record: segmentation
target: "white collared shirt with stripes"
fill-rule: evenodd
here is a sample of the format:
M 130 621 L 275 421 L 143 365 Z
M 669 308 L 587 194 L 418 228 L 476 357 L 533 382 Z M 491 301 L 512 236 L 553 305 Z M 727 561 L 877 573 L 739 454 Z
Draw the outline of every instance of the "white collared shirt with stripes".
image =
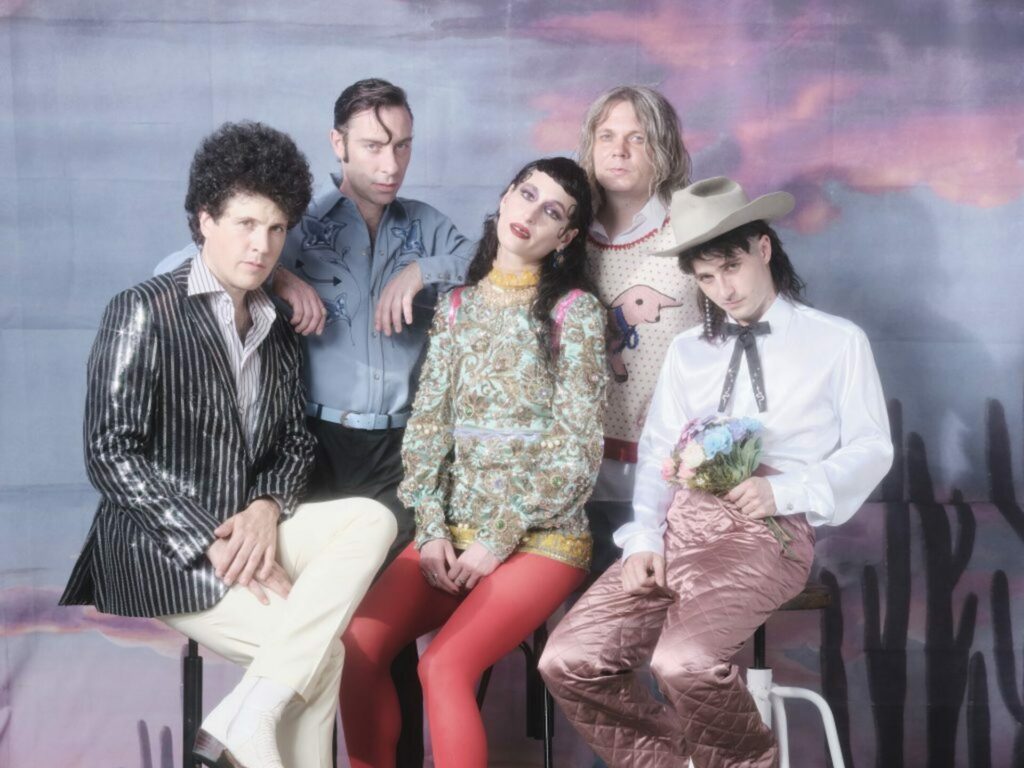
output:
M 248 292 L 247 299 L 252 325 L 243 342 L 236 328 L 233 302 L 225 289 L 209 269 L 200 255 L 194 259 L 188 280 L 188 296 L 207 295 L 209 306 L 217 319 L 236 386 L 236 404 L 245 433 L 247 445 L 251 448 L 257 421 L 261 379 L 261 361 L 259 346 L 269 333 L 276 318 L 276 308 L 262 289 Z

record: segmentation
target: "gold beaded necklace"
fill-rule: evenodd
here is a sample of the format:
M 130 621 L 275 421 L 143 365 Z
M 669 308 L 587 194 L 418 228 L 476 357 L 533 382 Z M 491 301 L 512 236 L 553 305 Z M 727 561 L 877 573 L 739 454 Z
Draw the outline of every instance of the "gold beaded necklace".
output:
M 494 266 L 487 276 L 488 281 L 498 288 L 524 288 L 537 286 L 539 282 L 539 271 L 506 272 Z

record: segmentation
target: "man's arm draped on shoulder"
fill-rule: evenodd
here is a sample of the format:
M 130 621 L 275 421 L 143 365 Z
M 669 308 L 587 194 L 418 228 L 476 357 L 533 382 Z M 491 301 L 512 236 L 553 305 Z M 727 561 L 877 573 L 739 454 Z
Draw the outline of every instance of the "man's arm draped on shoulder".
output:
M 466 239 L 449 219 L 432 209 L 428 209 L 437 217 L 436 225 L 432 228 L 429 241 L 424 243 L 427 255 L 412 261 L 394 275 L 385 286 L 377 303 L 375 314 L 375 328 L 389 336 L 393 332 L 400 334 L 403 322 L 408 325 L 413 321 L 413 299 L 421 290 L 446 291 L 455 286 L 463 284 L 473 255 L 474 243 Z
M 195 243 L 190 243 L 181 249 L 168 255 L 157 264 L 153 271 L 154 276 L 170 272 L 182 264 L 188 259 L 198 255 L 199 250 Z
M 302 335 L 319 334 L 325 329 L 326 312 L 319 296 L 315 289 L 289 269 L 291 263 L 286 257 L 290 246 L 286 245 L 280 265 L 273 274 L 272 293 L 288 306 L 291 311 L 289 321 L 296 332 Z M 200 253 L 198 247 L 192 242 L 181 249 L 169 255 L 159 262 L 154 269 L 153 274 L 158 275 L 171 271 Z
M 424 285 L 431 286 L 440 291 L 446 291 L 455 286 L 463 284 L 475 249 L 475 243 L 465 238 L 448 218 L 439 214 L 440 220 L 433 233 L 432 243 L 428 245 L 428 256 L 418 260 L 421 270 Z

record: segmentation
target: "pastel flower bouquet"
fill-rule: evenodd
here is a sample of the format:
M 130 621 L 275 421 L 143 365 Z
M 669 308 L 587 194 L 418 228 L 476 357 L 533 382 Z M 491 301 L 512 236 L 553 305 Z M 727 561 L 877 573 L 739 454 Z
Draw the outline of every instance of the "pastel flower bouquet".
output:
M 685 425 L 675 447 L 662 466 L 662 478 L 670 484 L 722 496 L 753 475 L 760 463 L 762 448 L 761 438 L 762 424 L 755 419 L 745 417 L 737 418 L 714 415 L 693 419 Z M 788 556 L 790 536 L 773 517 L 762 519 Z

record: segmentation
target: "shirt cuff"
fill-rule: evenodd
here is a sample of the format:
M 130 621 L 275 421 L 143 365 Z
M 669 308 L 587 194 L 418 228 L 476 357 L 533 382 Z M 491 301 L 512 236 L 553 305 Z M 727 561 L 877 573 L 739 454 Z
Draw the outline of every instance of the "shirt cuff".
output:
M 771 486 L 776 506 L 776 516 L 784 516 L 810 512 L 810 504 L 807 492 L 800 478 L 785 473 L 777 475 L 770 475 L 765 478 Z
M 413 506 L 416 529 L 415 538 L 415 548 L 418 550 L 428 541 L 440 538 L 451 539 L 451 535 L 446 523 L 443 508 L 434 496 L 427 494 L 411 503 L 400 495 L 400 500 L 408 506 Z
M 622 561 L 625 562 L 631 556 L 638 553 L 650 552 L 664 557 L 664 537 L 654 532 L 639 532 L 622 538 L 615 536 L 615 543 L 623 548 Z
M 461 282 L 453 266 L 451 259 L 438 257 L 425 257 L 415 261 L 420 267 L 422 280 L 424 285 L 455 284 Z
M 294 494 L 284 495 L 267 490 L 267 486 L 272 486 L 280 488 L 281 484 L 266 481 L 266 475 L 261 475 L 257 482 L 255 487 L 251 489 L 247 502 L 247 506 L 259 499 L 269 499 L 277 504 L 279 512 L 278 523 L 290 517 L 295 511 L 298 505 L 298 501 Z
M 214 528 L 182 532 L 170 538 L 167 545 L 168 551 L 179 563 L 184 568 L 189 568 L 201 557 L 205 556 L 208 549 L 217 538 L 213 533 Z
M 492 521 L 492 525 L 479 530 L 474 541 L 483 546 L 502 563 L 517 550 L 526 531 L 515 526 L 506 525 L 500 526 L 501 521 Z M 497 527 L 493 524 L 497 522 Z
M 414 540 L 414 547 L 418 552 L 427 543 L 437 540 L 445 540 L 452 541 L 451 536 L 447 529 L 442 530 L 435 527 L 430 529 L 425 529 L 417 534 Z
M 283 497 L 276 494 L 268 494 L 267 497 L 268 498 L 276 503 L 279 509 L 279 522 L 286 518 L 295 510 L 288 510 L 286 513 L 286 503 Z

